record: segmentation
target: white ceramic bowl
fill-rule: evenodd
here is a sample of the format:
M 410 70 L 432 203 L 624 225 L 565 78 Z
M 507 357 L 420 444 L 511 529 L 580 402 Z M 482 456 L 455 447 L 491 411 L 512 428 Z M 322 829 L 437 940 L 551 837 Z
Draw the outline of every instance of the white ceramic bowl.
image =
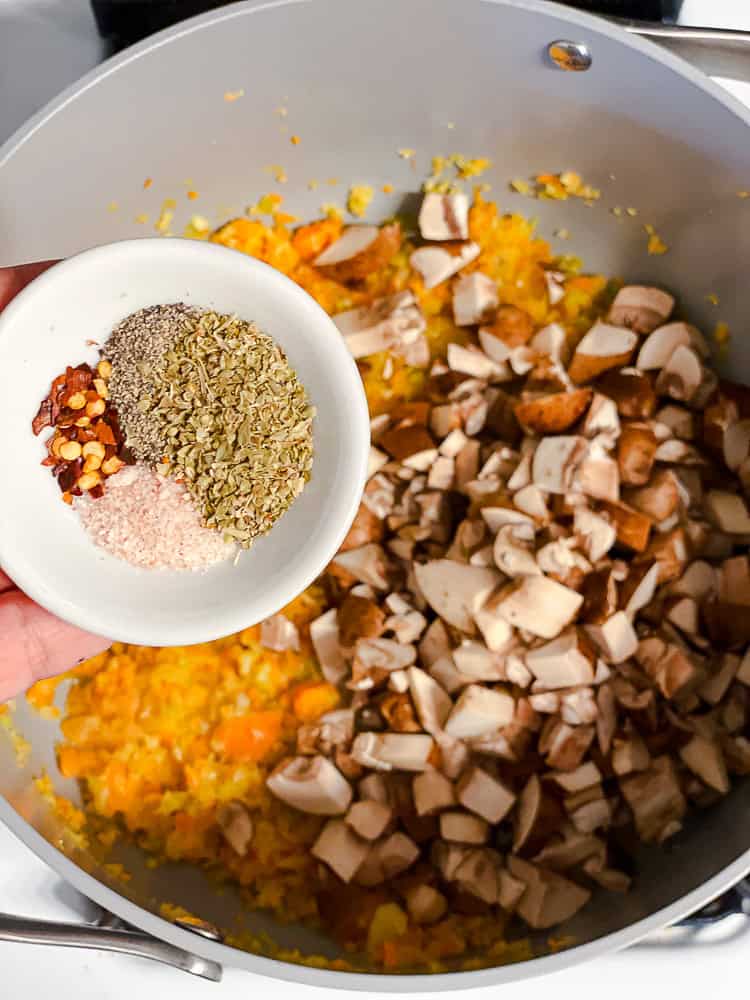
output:
M 147 645 L 180 645 L 208 641 L 252 625 L 279 610 L 314 579 L 334 555 L 354 518 L 364 485 L 369 441 L 369 423 L 365 396 L 357 368 L 332 321 L 310 296 L 279 272 L 243 254 L 216 245 L 180 239 L 142 239 L 103 245 L 61 262 L 30 283 L 0 315 L 0 435 L 2 458 L 0 501 L 0 565 L 27 594 L 56 615 L 80 627 L 117 640 Z M 47 433 L 34 437 L 30 423 L 53 378 L 69 364 L 97 361 L 98 351 L 86 341 L 104 342 L 117 322 L 141 307 L 181 301 L 254 320 L 282 346 L 316 408 L 312 479 L 286 514 L 233 565 L 231 559 L 202 573 L 139 569 L 104 552 L 89 540 L 75 511 L 62 502 L 59 488 L 49 469 L 41 466 Z

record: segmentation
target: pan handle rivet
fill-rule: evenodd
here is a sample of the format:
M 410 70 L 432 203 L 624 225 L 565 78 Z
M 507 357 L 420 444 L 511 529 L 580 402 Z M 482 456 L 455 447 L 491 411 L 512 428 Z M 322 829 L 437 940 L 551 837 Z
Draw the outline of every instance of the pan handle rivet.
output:
M 547 53 L 550 59 L 556 67 L 564 71 L 581 72 L 588 70 L 592 64 L 592 56 L 586 44 L 562 39 L 551 42 L 547 47 Z

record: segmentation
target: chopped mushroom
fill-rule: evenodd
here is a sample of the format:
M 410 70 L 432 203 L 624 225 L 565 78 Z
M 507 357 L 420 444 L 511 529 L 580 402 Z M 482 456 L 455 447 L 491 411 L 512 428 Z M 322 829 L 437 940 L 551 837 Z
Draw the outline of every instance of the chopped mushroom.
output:
M 383 351 L 391 351 L 416 367 L 425 367 L 429 360 L 429 351 L 426 340 L 423 335 L 426 328 L 426 322 L 412 291 L 403 291 L 387 297 L 374 300 L 371 305 L 339 313 L 334 316 L 334 322 L 344 337 L 346 344 L 354 358 L 361 358 Z
M 730 787 L 725 761 L 720 748 L 715 741 L 696 734 L 679 752 L 682 760 L 691 771 L 710 787 L 722 794 L 728 794 Z
M 419 816 L 432 815 L 437 813 L 456 804 L 455 790 L 452 782 L 439 771 L 428 770 L 414 776 L 412 789 L 415 808 Z
M 380 545 L 372 543 L 344 552 L 340 552 L 332 562 L 351 574 L 359 581 L 369 584 L 378 590 L 385 590 L 389 589 L 388 572 L 388 562 L 384 551 Z
M 668 756 L 662 756 L 653 760 L 650 769 L 621 780 L 620 785 L 623 796 L 632 809 L 638 834 L 644 842 L 661 841 L 676 832 L 680 827 L 686 811 L 687 805 L 679 784 L 673 763 Z
M 523 577 L 519 584 L 508 592 L 498 603 L 498 611 L 507 622 L 517 628 L 523 628 L 535 635 L 544 638 L 554 638 L 574 619 L 584 599 L 576 592 L 544 576 Z
M 616 531 L 610 522 L 603 516 L 583 507 L 579 507 L 575 509 L 574 520 L 574 532 L 581 538 L 584 551 L 592 563 L 596 563 L 608 553 L 616 539 Z
M 667 395 L 682 402 L 690 402 L 696 394 L 703 380 L 703 369 L 700 359 L 690 347 L 682 345 L 677 347 L 666 364 L 661 370 L 656 382 L 655 389 L 658 394 Z
M 425 599 L 438 614 L 449 624 L 469 634 L 475 633 L 474 613 L 486 600 L 499 581 L 499 575 L 495 570 L 467 565 L 445 559 L 440 559 L 415 566 L 416 581 Z
M 224 838 L 233 850 L 239 855 L 245 857 L 253 838 L 254 829 L 252 820 L 246 807 L 240 802 L 235 800 L 222 804 L 217 811 L 217 822 Z
M 643 343 L 639 352 L 636 363 L 636 367 L 643 370 L 655 370 L 664 368 L 668 363 L 677 348 L 681 346 L 689 346 L 691 342 L 690 329 L 687 324 L 677 322 L 658 327 L 650 334 Z
M 406 890 L 406 897 L 407 909 L 412 920 L 419 925 L 429 925 L 437 922 L 446 914 L 448 905 L 444 896 L 430 885 L 422 884 Z
M 347 227 L 339 238 L 315 258 L 314 264 L 325 271 L 338 281 L 360 280 L 379 267 L 384 266 L 399 249 L 401 242 L 401 230 L 398 222 L 380 228 L 372 225 L 359 225 Z
M 442 246 L 424 246 L 413 251 L 410 258 L 411 266 L 421 275 L 425 289 L 430 289 L 440 284 L 448 278 L 455 274 L 477 257 L 480 251 L 478 244 L 472 242 L 458 243 L 447 243 Z
M 512 855 L 508 860 L 508 867 L 511 875 L 525 885 L 525 890 L 517 905 L 517 912 L 533 929 L 546 929 L 569 919 L 589 901 L 591 893 L 562 876 L 531 864 Z
M 422 726 L 425 731 L 433 734 L 442 730 L 445 722 L 452 709 L 452 702 L 449 696 L 436 680 L 423 670 L 413 666 L 408 669 L 408 682 L 414 704 Z
M 490 905 L 498 902 L 498 883 L 502 860 L 497 852 L 485 847 L 469 849 L 463 857 L 454 872 L 453 878 L 462 889 Z
M 577 384 L 589 382 L 607 370 L 627 364 L 637 344 L 637 335 L 625 327 L 610 325 L 598 320 L 579 343 L 576 349 L 568 371 L 570 379 Z
M 454 320 L 457 326 L 468 326 L 482 323 L 490 319 L 499 304 L 497 284 L 494 280 L 479 272 L 475 272 L 469 275 L 461 276 L 453 286 L 453 306 Z
M 608 317 L 610 322 L 628 327 L 640 334 L 650 333 L 669 318 L 674 307 L 674 298 L 668 293 L 656 288 L 641 286 L 624 286 L 616 295 L 609 312 Z
M 530 432 L 540 434 L 559 434 L 569 429 L 585 412 L 592 398 L 592 389 L 580 388 L 567 392 L 547 394 L 515 404 L 515 414 L 520 424 Z
M 468 238 L 469 232 L 468 220 L 469 200 L 465 193 L 459 192 L 445 194 L 433 192 L 429 192 L 424 195 L 420 209 L 418 223 L 422 238 L 426 240 L 464 240 Z
M 379 770 L 423 771 L 428 765 L 428 759 L 434 746 L 433 738 L 428 735 L 412 733 L 381 733 L 363 732 L 356 737 L 352 745 L 351 754 L 354 759 L 363 766 Z
M 649 482 L 650 477 L 658 445 L 655 434 L 650 428 L 636 424 L 624 424 L 618 441 L 617 456 L 620 474 L 620 480 L 623 485 L 642 486 Z
M 589 684 L 595 679 L 591 656 L 582 640 L 581 634 L 577 628 L 570 628 L 558 637 L 527 652 L 525 659 L 526 665 L 542 688 L 551 690 Z
M 298 757 L 283 761 L 273 770 L 266 783 L 270 791 L 285 803 L 301 811 L 318 815 L 336 815 L 346 813 L 352 798 L 352 790 L 349 783 L 331 761 L 320 755 L 311 757 Z
M 370 841 L 375 840 L 383 834 L 391 821 L 393 814 L 392 809 L 386 804 L 370 799 L 357 802 L 350 807 L 346 817 L 346 822 L 354 832 L 364 839 Z
M 552 493 L 565 493 L 570 490 L 576 468 L 584 456 L 586 449 L 585 439 L 581 437 L 560 435 L 541 439 L 536 449 L 532 461 L 532 480 L 535 485 Z
M 598 648 L 606 663 L 619 664 L 635 654 L 638 648 L 638 638 L 628 616 L 624 611 L 620 611 L 610 617 L 607 621 L 600 625 L 586 625 L 586 632 Z
M 495 731 L 512 722 L 515 709 L 514 700 L 510 695 L 502 691 L 471 684 L 463 689 L 445 724 L 445 731 L 451 736 L 462 739 L 479 737 Z
M 483 844 L 487 842 L 489 835 L 489 824 L 482 818 L 467 812 L 453 810 L 440 813 L 440 836 L 447 841 L 469 844 Z
M 311 849 L 312 855 L 325 863 L 345 882 L 350 882 L 366 858 L 370 848 L 368 842 L 356 835 L 342 819 L 334 819 L 327 822 Z
M 419 858 L 419 848 L 410 837 L 399 830 L 369 846 L 366 859 L 356 873 L 356 879 L 359 884 L 369 887 L 380 884 L 406 871 Z
M 277 651 L 299 650 L 299 634 L 295 624 L 282 614 L 275 614 L 261 623 L 261 629 L 260 642 L 263 647 Z
M 457 801 L 467 809 L 493 824 L 499 823 L 510 811 L 517 798 L 511 790 L 484 770 L 476 766 L 471 766 L 461 777 L 456 786 Z

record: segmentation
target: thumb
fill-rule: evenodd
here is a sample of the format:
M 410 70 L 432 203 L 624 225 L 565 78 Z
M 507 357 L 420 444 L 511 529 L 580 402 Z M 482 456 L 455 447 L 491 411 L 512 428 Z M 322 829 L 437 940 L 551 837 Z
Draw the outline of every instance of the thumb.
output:
M 79 630 L 50 614 L 18 590 L 11 590 L 0 594 L 0 703 L 21 693 L 38 680 L 64 672 L 109 647 L 110 641 Z

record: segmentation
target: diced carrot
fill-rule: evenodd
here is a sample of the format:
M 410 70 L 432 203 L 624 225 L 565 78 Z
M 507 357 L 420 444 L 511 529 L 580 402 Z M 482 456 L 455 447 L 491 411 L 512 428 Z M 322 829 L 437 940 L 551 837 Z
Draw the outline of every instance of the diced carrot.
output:
M 297 687 L 292 693 L 292 701 L 294 712 L 299 720 L 306 723 L 314 721 L 327 712 L 336 708 L 340 700 L 339 692 L 333 685 L 327 682 L 308 682 Z
M 292 241 L 294 247 L 303 260 L 311 260 L 317 257 L 323 250 L 337 239 L 341 232 L 341 221 L 337 218 L 327 218 L 298 228 L 295 232 Z
M 282 721 L 282 712 L 273 710 L 249 712 L 245 715 L 224 720 L 215 729 L 212 742 L 226 757 L 239 761 L 260 761 L 271 751 L 279 739 Z

